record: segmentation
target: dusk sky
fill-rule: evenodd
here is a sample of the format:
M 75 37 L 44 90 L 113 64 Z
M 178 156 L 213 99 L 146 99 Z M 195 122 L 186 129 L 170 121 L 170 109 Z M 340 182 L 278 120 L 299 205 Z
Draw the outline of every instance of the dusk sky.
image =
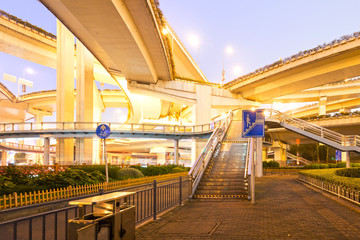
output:
M 221 82 L 222 61 L 224 56 L 226 75 L 226 82 L 263 66 L 292 55 L 300 51 L 312 48 L 318 45 L 329 42 L 344 35 L 360 31 L 359 16 L 360 0 L 345 0 L 341 1 L 327 0 L 256 0 L 252 1 L 240 0 L 226 0 L 222 1 L 208 0 L 160 0 L 160 7 L 168 21 L 194 58 L 210 82 Z M 56 34 L 56 19 L 38 0 L 0 0 L 0 9 L 40 27 L 52 33 Z M 29 92 L 42 90 L 55 89 L 56 74 L 55 70 L 22 60 L 0 52 L 0 75 L 4 72 L 21 77 L 25 68 L 30 67 L 34 69 L 35 74 L 26 74 L 25 78 L 34 81 L 34 87 Z M 233 48 L 233 55 L 227 55 L 224 50 L 228 45 Z M 16 94 L 16 84 L 6 83 L 9 88 Z M 198 45 L 193 47 L 189 38 L 199 39 Z M 238 72 L 234 73 L 236 67 Z

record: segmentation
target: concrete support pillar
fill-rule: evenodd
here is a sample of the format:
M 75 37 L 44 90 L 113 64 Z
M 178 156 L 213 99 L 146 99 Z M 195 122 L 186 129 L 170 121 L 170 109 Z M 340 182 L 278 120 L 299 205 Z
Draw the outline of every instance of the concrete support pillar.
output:
M 174 161 L 176 165 L 179 165 L 179 140 L 175 139 L 174 142 Z
M 319 113 L 320 117 L 322 115 L 326 115 L 326 109 L 327 101 L 327 97 L 325 96 L 323 96 L 319 98 Z
M 257 138 L 256 141 L 256 177 L 262 177 L 263 175 L 263 163 L 262 165 L 263 157 L 263 153 L 262 148 L 263 144 L 262 142 L 262 138 Z
M 74 46 L 74 37 L 70 31 L 59 21 L 57 21 L 57 86 L 56 109 L 56 118 L 57 122 L 74 122 L 74 53 L 75 55 Z M 56 162 L 60 164 L 73 164 L 74 156 L 74 138 L 57 138 L 56 157 Z
M 46 137 L 45 139 L 44 137 L 44 162 L 43 160 L 44 165 L 49 165 L 50 163 L 50 138 Z
M 35 156 L 35 160 L 37 164 L 46 164 L 43 161 L 44 154 L 38 153 L 36 153 Z M 43 115 L 39 114 L 38 114 L 36 115 L 35 116 L 35 123 L 39 123 L 43 122 Z M 36 140 L 36 146 L 39 147 L 44 146 L 43 140 L 40 138 Z M 47 163 L 46 165 L 48 165 Z
M 76 56 L 76 122 L 93 122 L 94 94 L 94 90 L 93 63 L 93 56 L 80 41 L 77 41 Z M 93 148 L 94 142 L 92 138 L 76 138 L 76 145 L 75 164 L 82 164 L 84 163 L 88 164 L 93 164 Z
M 7 152 L 4 150 L 2 150 L 1 155 L 1 164 L 2 166 L 6 166 L 7 162 Z
M 346 168 L 350 168 L 350 152 L 342 152 L 341 155 L 341 160 L 342 162 L 346 162 Z
M 283 144 L 277 141 L 274 141 L 272 147 L 274 151 L 274 160 L 278 162 L 280 165 L 280 167 L 284 167 L 286 166 L 287 154 L 286 156 L 287 151 L 286 149 L 286 145 Z
M 192 117 L 193 121 L 192 121 L 194 125 L 197 125 L 209 123 L 211 120 L 211 88 L 210 86 L 202 85 L 196 85 L 196 104 L 193 105 L 193 115 Z M 195 162 L 196 160 L 202 152 L 206 144 L 206 140 L 198 139 L 200 140 L 193 140 L 192 144 L 191 159 L 191 167 Z
M 166 152 L 160 152 L 162 153 L 157 153 L 157 164 L 164 165 L 166 162 Z

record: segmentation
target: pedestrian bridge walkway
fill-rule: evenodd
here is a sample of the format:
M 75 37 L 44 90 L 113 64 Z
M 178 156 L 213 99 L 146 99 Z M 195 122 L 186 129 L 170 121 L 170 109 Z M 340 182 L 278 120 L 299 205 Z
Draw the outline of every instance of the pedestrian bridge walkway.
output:
M 359 239 L 360 233 L 360 213 L 353 211 L 296 181 L 295 176 L 277 176 L 257 179 L 256 197 L 257 201 L 256 205 L 252 205 L 246 200 L 223 201 L 209 200 L 193 200 L 186 202 L 184 206 L 175 209 L 162 215 L 159 220 L 150 222 L 136 229 L 136 239 L 263 239 Z
M 215 129 L 221 125 L 224 121 L 228 121 L 228 117 L 223 118 L 210 123 L 199 125 L 180 125 L 158 124 L 146 124 L 124 123 L 105 123 L 111 128 L 111 138 L 154 138 L 177 139 L 202 138 L 209 137 L 213 131 Z M 0 124 L 0 138 L 24 138 L 28 137 L 32 138 L 37 137 L 96 137 L 96 127 L 104 122 L 52 122 L 30 123 L 24 123 L 6 123 Z

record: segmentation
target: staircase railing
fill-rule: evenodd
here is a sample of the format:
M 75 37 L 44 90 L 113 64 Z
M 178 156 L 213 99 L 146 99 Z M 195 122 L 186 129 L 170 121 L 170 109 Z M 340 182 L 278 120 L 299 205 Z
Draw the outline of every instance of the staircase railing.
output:
M 189 172 L 189 176 L 191 177 L 191 193 L 190 197 L 192 197 L 194 194 L 204 173 L 218 143 L 221 142 L 225 135 L 232 120 L 232 114 L 230 113 L 221 123 L 219 127 L 215 129 L 215 130 L 210 137 L 202 153 L 197 159 L 195 163 L 192 167 Z
M 343 146 L 350 147 L 359 147 L 360 151 L 360 136 L 356 135 L 344 135 L 330 130 L 297 118 L 293 118 L 279 111 L 271 109 L 267 115 L 267 122 L 270 118 L 278 121 L 292 126 L 303 131 L 310 133 L 322 138 L 333 142 Z
M 244 179 L 247 179 L 248 175 L 248 169 L 249 165 L 250 153 L 251 148 L 250 143 L 250 138 L 248 139 L 247 148 L 245 163 L 244 174 Z
M 311 164 L 312 162 L 304 158 L 299 156 L 299 157 L 292 154 L 288 152 L 286 154 L 288 155 L 286 156 L 293 160 L 297 160 L 302 162 L 306 164 Z

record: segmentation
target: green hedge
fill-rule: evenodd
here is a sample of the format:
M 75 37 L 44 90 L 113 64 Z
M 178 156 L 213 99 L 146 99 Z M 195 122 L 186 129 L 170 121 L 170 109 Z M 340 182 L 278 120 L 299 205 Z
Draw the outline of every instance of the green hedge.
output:
M 0 175 L 0 195 L 6 194 L 10 194 L 14 192 L 19 192 L 17 193 L 25 192 L 65 187 L 72 186 L 87 185 L 100 183 L 105 181 L 105 176 L 98 171 L 94 171 L 90 173 L 85 172 L 80 169 L 74 169 L 68 168 L 64 171 L 59 172 L 58 174 L 52 173 L 40 173 L 36 175 L 31 175 L 27 174 L 19 168 L 13 167 L 7 169 L 7 172 Z
M 346 167 L 346 163 L 344 162 L 338 162 L 340 163 L 332 164 L 311 164 L 304 166 L 304 169 L 317 169 L 334 168 L 344 168 Z M 353 167 L 360 167 L 360 164 L 358 163 L 351 163 L 350 166 Z
M 321 180 L 326 181 L 343 186 L 345 186 L 353 189 L 360 190 L 360 178 L 353 178 L 340 176 L 336 175 L 336 171 L 340 169 L 332 168 L 328 168 L 330 169 L 324 169 L 308 170 L 300 171 L 299 174 L 301 175 L 308 176 Z
M 339 176 L 355 178 L 360 178 L 360 168 L 345 168 L 347 169 L 342 169 L 336 170 L 335 174 Z
M 131 166 L 131 168 L 134 168 L 140 170 L 144 175 L 145 176 L 154 176 L 172 173 L 185 172 L 189 171 L 190 168 L 176 165 L 165 165 L 159 166 L 151 165 L 146 167 L 136 166 Z

